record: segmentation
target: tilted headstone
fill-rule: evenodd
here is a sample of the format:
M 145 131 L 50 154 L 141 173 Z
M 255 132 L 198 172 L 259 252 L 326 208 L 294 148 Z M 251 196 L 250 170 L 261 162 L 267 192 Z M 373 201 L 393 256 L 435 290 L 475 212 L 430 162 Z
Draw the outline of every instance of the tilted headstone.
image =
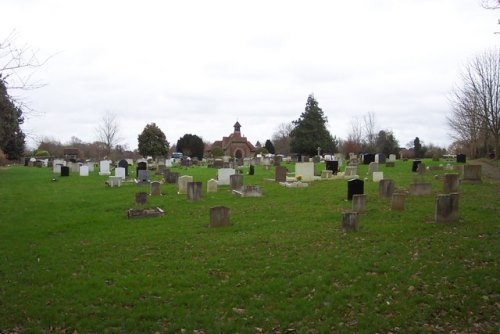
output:
M 89 167 L 87 166 L 81 166 L 79 172 L 81 177 L 82 176 L 89 176 Z
M 347 198 L 348 200 L 352 200 L 353 195 L 358 194 L 364 194 L 364 181 L 363 181 L 359 179 L 352 179 L 347 182 L 348 193 L 347 191 Z
M 395 183 L 394 180 L 390 179 L 381 179 L 379 183 L 379 197 L 382 198 L 391 198 L 394 192 L 395 187 Z
M 459 193 L 451 193 L 449 194 L 438 194 L 436 198 L 435 218 L 435 222 L 438 223 L 456 222 L 459 218 L 458 214 L 459 198 Z
M 243 187 L 243 175 L 241 174 L 235 174 L 230 176 L 230 189 L 233 190 L 241 190 Z
M 218 185 L 230 185 L 230 176 L 235 174 L 236 173 L 235 169 L 231 168 L 221 168 L 217 170 L 218 174 L 218 178 L 217 176 L 218 181 Z
M 443 192 L 446 193 L 454 193 L 458 192 L 459 186 L 459 175 L 454 173 L 455 174 L 450 174 L 448 173 L 444 175 L 443 188 Z
M 216 206 L 218 207 L 213 207 L 209 209 L 210 217 L 210 221 L 209 226 L 212 227 L 220 227 L 229 226 L 230 224 L 230 209 L 226 207 L 222 206 Z
M 178 177 L 178 194 L 187 194 L 187 186 L 188 182 L 193 182 L 193 177 L 191 176 L 185 175 Z
M 210 193 L 216 193 L 218 190 L 218 184 L 217 180 L 213 179 L 210 179 L 207 183 L 207 192 Z
M 188 182 L 187 185 L 187 199 L 191 201 L 197 201 L 201 200 L 202 194 L 202 182 Z
M 151 196 L 160 196 L 161 194 L 161 183 L 157 181 L 155 181 L 150 183 L 150 192 Z
M 359 213 L 365 212 L 366 210 L 366 202 L 367 196 L 364 194 L 354 194 L 352 198 L 352 211 Z
M 287 172 L 287 168 L 282 166 L 279 166 L 275 167 L 275 181 L 278 182 L 286 182 Z
M 118 167 L 123 168 L 124 168 L 125 172 L 125 176 L 126 178 L 129 174 L 128 173 L 128 161 L 123 159 L 118 162 Z
M 426 165 L 424 163 L 420 163 L 419 165 L 418 163 L 417 169 L 417 173 L 420 175 L 425 175 L 426 171 Z

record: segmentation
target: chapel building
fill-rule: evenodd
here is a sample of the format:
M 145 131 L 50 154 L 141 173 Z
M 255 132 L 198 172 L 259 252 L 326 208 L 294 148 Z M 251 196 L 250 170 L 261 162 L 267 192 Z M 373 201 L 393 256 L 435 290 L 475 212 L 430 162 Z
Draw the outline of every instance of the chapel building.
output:
M 256 150 L 253 144 L 248 141 L 247 138 L 241 135 L 241 125 L 237 121 L 234 126 L 234 132 L 228 136 L 223 137 L 222 141 L 216 141 L 212 144 L 211 151 L 216 147 L 220 147 L 226 156 L 230 156 L 239 159 L 249 157 L 254 157 Z

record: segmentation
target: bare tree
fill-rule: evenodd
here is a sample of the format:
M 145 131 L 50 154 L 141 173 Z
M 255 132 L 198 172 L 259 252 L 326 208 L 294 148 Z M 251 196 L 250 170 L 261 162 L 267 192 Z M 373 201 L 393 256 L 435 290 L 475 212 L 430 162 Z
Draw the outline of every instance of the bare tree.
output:
M 291 139 L 290 135 L 293 128 L 293 123 L 282 123 L 278 125 L 275 133 L 272 136 L 272 140 L 276 153 L 280 154 L 289 155 L 290 153 L 290 143 Z
M 476 134 L 477 130 L 484 129 L 485 135 L 485 143 L 491 142 L 498 157 L 500 141 L 500 48 L 496 48 L 485 52 L 477 56 L 467 64 L 462 75 L 462 86 L 456 89 L 452 104 L 453 112 L 448 123 L 456 135 L 464 139 L 472 140 L 473 138 L 461 135 L 459 131 L 463 131 L 463 127 L 466 127 L 469 135 Z M 454 113 L 458 109 L 460 113 Z
M 105 112 L 107 113 L 102 117 L 101 122 L 96 129 L 97 135 L 100 142 L 104 143 L 106 150 L 106 154 L 109 156 L 113 148 L 118 142 L 120 140 L 119 135 L 119 125 L 115 114 L 109 112 Z
M 376 127 L 375 114 L 372 112 L 370 112 L 363 116 L 363 121 L 365 137 L 366 147 L 367 150 L 372 151 L 375 149 L 376 145 L 376 134 L 377 136 Z

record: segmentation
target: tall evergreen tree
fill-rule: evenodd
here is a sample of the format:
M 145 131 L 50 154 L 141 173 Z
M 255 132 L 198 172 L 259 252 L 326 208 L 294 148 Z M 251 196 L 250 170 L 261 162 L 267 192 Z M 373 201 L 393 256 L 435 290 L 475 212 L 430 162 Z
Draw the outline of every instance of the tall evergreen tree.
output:
M 159 156 L 166 156 L 169 148 L 169 144 L 164 133 L 161 130 L 155 123 L 151 123 L 146 126 L 143 131 L 138 137 L 138 149 L 140 154 L 145 157 L 150 156 L 154 159 Z
M 185 134 L 184 136 L 180 138 L 177 142 L 177 151 L 182 152 L 184 156 L 195 157 L 201 160 L 203 158 L 204 150 L 204 144 L 202 138 L 196 135 L 189 134 Z
M 0 74 L 0 148 L 9 160 L 19 159 L 23 154 L 25 146 L 25 135 L 22 131 L 20 126 L 24 121 L 21 108 L 15 105 L 12 99 L 9 95 L 4 81 Z
M 293 121 L 294 128 L 291 132 L 291 140 L 290 145 L 292 152 L 309 155 L 316 155 L 319 146 L 323 152 L 333 152 L 337 151 L 336 142 L 326 127 L 327 119 L 319 105 L 312 94 L 308 96 L 308 97 L 305 109 L 298 120 Z
M 424 155 L 424 151 L 422 147 L 422 145 L 418 136 L 414 140 L 413 144 L 414 148 L 415 157 L 418 158 L 422 158 Z
M 275 154 L 275 149 L 273 143 L 268 139 L 267 141 L 266 139 L 265 146 L 264 146 L 268 152 L 269 153 L 271 154 Z

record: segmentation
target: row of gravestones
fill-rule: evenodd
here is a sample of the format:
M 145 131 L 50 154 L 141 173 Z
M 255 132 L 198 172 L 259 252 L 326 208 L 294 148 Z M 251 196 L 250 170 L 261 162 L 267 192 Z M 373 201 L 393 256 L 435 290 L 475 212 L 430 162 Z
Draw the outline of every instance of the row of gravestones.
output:
M 459 174 L 445 174 L 443 184 L 443 193 L 436 196 L 435 205 L 435 223 L 455 222 L 458 220 L 459 180 Z M 342 214 L 342 227 L 347 231 L 353 231 L 357 230 L 358 224 L 358 214 L 365 212 L 366 202 L 366 196 L 364 193 L 364 181 L 355 179 L 348 181 L 348 199 L 352 201 L 352 210 Z M 391 211 L 403 211 L 406 197 L 406 191 L 400 191 L 396 190 L 394 181 L 389 179 L 380 180 L 379 187 L 379 198 L 392 198 L 391 207 Z

